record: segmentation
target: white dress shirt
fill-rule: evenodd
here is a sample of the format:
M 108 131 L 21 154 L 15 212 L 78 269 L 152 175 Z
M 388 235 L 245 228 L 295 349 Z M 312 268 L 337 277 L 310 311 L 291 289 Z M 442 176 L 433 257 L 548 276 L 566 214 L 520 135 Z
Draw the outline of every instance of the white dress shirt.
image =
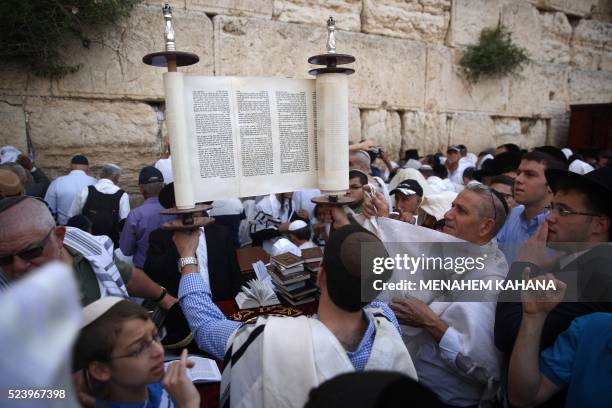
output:
M 94 185 L 97 180 L 87 174 L 82 170 L 72 170 L 69 174 L 58 178 L 51 183 L 44 198 L 52 212 L 56 215 L 58 224 L 65 225 L 69 218 L 71 205 L 78 193 L 83 189 L 90 185 Z
M 87 187 L 81 190 L 75 197 L 70 208 L 68 218 L 78 214 L 81 214 L 88 197 L 89 192 Z M 120 188 L 114 184 L 111 180 L 103 178 L 98 181 L 94 186 L 95 189 L 101 193 L 108 194 L 115 194 Z M 119 204 L 119 218 L 124 219 L 127 217 L 130 211 L 130 206 L 128 194 L 124 193 L 121 197 Z
M 165 159 L 160 159 L 155 163 L 154 167 L 158 169 L 162 173 L 164 180 L 165 183 L 168 184 L 173 182 L 172 161 L 171 157 L 169 157 Z

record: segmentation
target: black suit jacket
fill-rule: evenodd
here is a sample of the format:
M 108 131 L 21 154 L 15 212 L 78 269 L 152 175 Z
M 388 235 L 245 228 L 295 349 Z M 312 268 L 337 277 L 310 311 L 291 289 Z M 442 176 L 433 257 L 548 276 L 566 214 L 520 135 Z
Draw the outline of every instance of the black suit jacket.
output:
M 541 350 L 552 346 L 558 335 L 567 329 L 576 317 L 596 312 L 612 312 L 612 253 L 610 245 L 603 245 L 592 249 L 582 255 L 562 268 L 553 268 L 552 272 L 559 279 L 568 283 L 568 291 L 573 291 L 576 296 L 577 302 L 562 302 L 549 313 L 544 324 L 540 346 Z M 495 326 L 495 343 L 498 349 L 509 355 L 512 351 L 522 319 L 522 304 L 518 302 L 498 302 L 496 311 Z M 510 268 L 509 279 L 521 279 L 523 268 L 528 266 L 538 274 L 535 266 L 524 262 L 514 262 Z
M 232 239 L 227 229 L 222 226 L 211 224 L 205 227 L 205 234 L 207 250 L 209 278 L 213 301 L 233 299 L 240 289 L 241 283 L 241 275 L 236 253 Z M 175 244 L 172 240 L 173 232 L 161 229 L 157 229 L 150 234 L 148 250 L 144 266 L 144 271 L 150 278 L 166 288 L 172 296 L 178 297 L 178 289 L 181 275 L 178 270 L 177 264 L 179 257 Z
M 242 280 L 236 253 L 231 236 L 227 228 L 219 225 L 211 224 L 205 227 L 205 235 L 207 248 L 208 266 L 210 285 L 213 301 L 229 300 L 234 298 L 241 288 Z M 175 244 L 172 240 L 173 232 L 161 229 L 157 229 L 150 234 L 148 251 L 144 266 L 144 272 L 153 280 L 166 288 L 169 294 L 178 298 L 178 290 L 181 276 L 178 270 L 177 264 L 179 257 Z M 187 322 L 178 303 L 169 311 L 164 323 L 168 333 L 163 344 L 172 344 L 184 339 L 190 332 Z

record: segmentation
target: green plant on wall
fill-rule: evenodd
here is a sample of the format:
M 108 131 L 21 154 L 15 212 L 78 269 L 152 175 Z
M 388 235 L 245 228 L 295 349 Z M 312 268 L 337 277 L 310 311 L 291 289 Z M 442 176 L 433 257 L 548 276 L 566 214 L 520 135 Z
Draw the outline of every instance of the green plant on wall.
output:
M 483 77 L 487 77 L 505 75 L 511 72 L 529 60 L 527 52 L 525 49 L 516 45 L 512 41 L 510 31 L 503 24 L 498 24 L 496 27 L 483 29 L 477 44 L 468 46 L 466 51 L 460 62 L 469 81 L 473 83 L 477 82 Z
M 16 63 L 32 71 L 35 75 L 52 78 L 57 78 L 78 70 L 80 66 L 67 63 L 62 56 L 61 49 L 75 39 L 79 39 L 85 48 L 89 47 L 90 41 L 85 34 L 85 30 L 111 23 L 128 16 L 134 6 L 143 0 L 0 0 L 0 61 Z

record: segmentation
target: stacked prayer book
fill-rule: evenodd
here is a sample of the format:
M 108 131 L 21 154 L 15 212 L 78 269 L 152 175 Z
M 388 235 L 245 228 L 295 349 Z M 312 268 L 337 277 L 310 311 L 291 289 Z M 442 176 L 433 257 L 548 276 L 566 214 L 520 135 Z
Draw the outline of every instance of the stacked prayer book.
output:
M 271 257 L 268 267 L 268 272 L 276 288 L 278 296 L 279 295 L 290 304 L 294 306 L 308 303 L 315 300 L 315 295 L 318 290 L 317 286 L 311 281 L 311 273 L 304 268 L 305 260 L 289 252 Z
M 312 281 L 316 283 L 316 278 L 317 274 L 320 269 L 321 263 L 323 257 L 323 253 L 320 247 L 312 247 L 314 248 L 302 249 L 302 257 L 304 261 L 304 266 L 305 270 L 309 272 L 311 276 Z

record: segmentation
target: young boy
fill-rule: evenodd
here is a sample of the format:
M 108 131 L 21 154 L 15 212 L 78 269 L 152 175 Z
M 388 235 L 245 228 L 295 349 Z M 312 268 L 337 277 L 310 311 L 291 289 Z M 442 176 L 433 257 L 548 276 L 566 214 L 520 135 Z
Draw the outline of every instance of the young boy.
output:
M 198 392 L 187 375 L 186 368 L 193 365 L 186 360 L 187 353 L 184 349 L 180 362 L 173 363 L 164 375 L 164 351 L 159 339 L 157 329 L 147 312 L 141 306 L 120 298 L 112 297 L 103 297 L 84 308 L 82 329 L 75 346 L 74 355 L 75 370 L 82 370 L 89 393 L 96 398 L 95 406 L 118 408 L 134 408 L 138 407 L 155 408 L 177 407 L 182 408 L 199 407 L 200 398 Z

